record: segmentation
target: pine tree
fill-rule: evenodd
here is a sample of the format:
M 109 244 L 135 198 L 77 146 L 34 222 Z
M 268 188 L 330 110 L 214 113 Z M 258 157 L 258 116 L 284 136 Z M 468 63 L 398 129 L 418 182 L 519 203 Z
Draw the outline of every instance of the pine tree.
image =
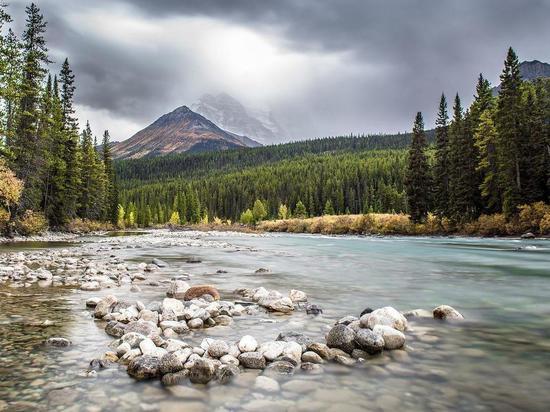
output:
M 283 220 L 287 219 L 289 217 L 288 208 L 285 204 L 281 203 L 279 206 L 278 211 L 278 219 Z
M 120 204 L 118 204 L 117 209 L 117 227 L 120 228 L 124 228 L 125 226 L 125 212 L 124 207 Z
M 409 212 L 412 221 L 416 223 L 424 221 L 428 215 L 430 199 L 429 200 L 430 174 L 429 167 L 425 151 L 426 149 L 426 139 L 424 131 L 424 125 L 422 115 L 419 111 L 416 116 L 413 128 L 413 136 L 411 146 L 409 151 L 409 155 L 406 179 L 406 188 Z
M 25 9 L 27 14 L 25 31 L 23 37 L 23 72 L 18 112 L 16 133 L 10 145 L 15 157 L 14 162 L 14 168 L 17 175 L 25 184 L 19 206 L 20 212 L 29 209 L 39 210 L 42 195 L 42 186 L 41 177 L 43 173 L 43 148 L 42 143 L 39 139 L 38 126 L 40 115 L 39 106 L 43 80 L 46 73 L 45 65 L 49 63 L 44 35 L 46 28 L 46 23 L 43 18 L 38 7 L 33 3 Z
M 442 93 L 439 105 L 439 109 L 436 121 L 436 147 L 434 167 L 434 210 L 436 215 L 441 218 L 449 215 L 449 164 L 448 153 L 449 149 L 448 144 L 448 117 L 446 97 Z
M 21 44 L 10 27 L 6 38 L 0 36 L 0 96 L 3 100 L 2 123 L 0 127 L 2 133 L 5 137 L 5 143 L 6 148 L 10 147 L 10 140 L 15 139 L 16 127 L 16 118 L 18 103 L 20 99 L 22 72 L 22 63 Z
M 502 208 L 507 217 L 516 214 L 517 208 L 521 201 L 521 194 L 522 186 L 520 166 L 522 149 L 521 144 L 521 124 L 520 120 L 521 112 L 521 79 L 518 59 L 513 49 L 509 48 L 503 71 L 500 77 L 501 85 L 496 113 L 496 127 L 498 135 L 497 148 L 499 176 L 499 184 L 503 193 L 503 201 Z
M 91 210 L 93 199 L 93 182 L 94 174 L 93 170 L 95 166 L 94 156 L 93 138 L 91 128 L 88 121 L 81 135 L 81 157 L 82 165 L 80 171 L 80 187 L 79 192 L 80 196 L 79 201 L 79 217 L 90 219 L 92 214 Z
M 327 200 L 324 207 L 323 214 L 326 215 L 334 215 L 335 213 L 332 203 L 330 199 L 327 199 Z
M 481 193 L 484 200 L 486 213 L 495 213 L 499 211 L 501 203 L 501 194 L 498 179 L 498 171 L 496 147 L 497 133 L 493 120 L 495 111 L 489 110 L 484 111 L 481 115 L 479 124 L 475 134 L 476 146 L 479 153 L 479 160 L 477 169 L 481 173 L 482 179 L 480 187 Z
M 108 130 L 105 130 L 103 135 L 102 146 L 102 157 L 106 180 L 106 196 L 104 212 L 104 219 L 110 221 L 115 225 L 117 218 L 118 191 L 115 172 L 113 165 L 111 150 L 110 135 Z
M 293 215 L 296 218 L 306 218 L 308 214 L 305 206 L 301 200 L 299 200 L 296 204 Z

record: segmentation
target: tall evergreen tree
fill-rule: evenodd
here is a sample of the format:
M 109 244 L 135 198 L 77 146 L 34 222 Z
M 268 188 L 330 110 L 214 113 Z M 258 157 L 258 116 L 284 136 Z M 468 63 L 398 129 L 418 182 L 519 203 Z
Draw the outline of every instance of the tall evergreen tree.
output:
M 435 214 L 439 217 L 449 216 L 449 185 L 448 132 L 448 117 L 446 97 L 443 93 L 440 100 L 435 132 L 436 136 L 436 147 L 434 167 L 434 197 L 433 201 Z
M 42 196 L 42 183 L 40 179 L 44 167 L 42 154 L 43 146 L 39 139 L 38 126 L 40 115 L 39 105 L 42 88 L 42 82 L 46 73 L 45 67 L 49 62 L 44 34 L 46 30 L 46 23 L 38 7 L 33 3 L 25 9 L 27 14 L 25 31 L 23 35 L 23 73 L 21 87 L 21 97 L 18 112 L 16 135 L 10 144 L 15 155 L 14 168 L 18 177 L 24 181 L 25 185 L 19 206 L 19 210 L 34 209 L 38 210 Z
M 118 196 L 118 191 L 115 173 L 113 163 L 111 151 L 110 135 L 108 130 L 105 130 L 103 135 L 102 146 L 102 157 L 106 179 L 106 200 L 105 205 L 104 218 L 116 225 L 117 218 Z M 151 220 L 151 213 L 149 213 L 149 224 Z
M 501 206 L 501 190 L 498 178 L 498 166 L 496 149 L 497 133 L 494 123 L 494 111 L 490 109 L 483 111 L 480 117 L 480 121 L 475 133 L 476 146 L 479 154 L 479 159 L 477 169 L 481 174 L 481 181 L 480 188 L 482 197 L 484 200 L 484 210 L 488 213 L 495 213 L 499 211 Z
M 3 100 L 1 132 L 5 137 L 5 143 L 6 147 L 10 147 L 10 140 L 14 139 L 16 131 L 16 118 L 18 103 L 20 99 L 20 94 L 22 74 L 21 45 L 11 28 L 10 28 L 6 37 L 0 37 L 0 96 Z
M 426 148 L 426 139 L 424 131 L 424 124 L 421 112 L 418 112 L 415 119 L 413 129 L 413 136 L 409 152 L 408 164 L 405 184 L 408 202 L 409 213 L 412 221 L 416 223 L 424 221 L 428 215 L 430 200 L 430 193 L 429 189 L 431 184 L 430 177 L 430 172 L 427 157 L 425 152 Z
M 521 142 L 521 79 L 518 59 L 513 49 L 510 46 L 504 65 L 503 72 L 500 77 L 501 85 L 496 113 L 496 127 L 498 135 L 497 149 L 498 159 L 499 181 L 503 194 L 503 202 L 502 209 L 507 216 L 514 215 L 521 200 L 522 183 L 521 178 L 521 155 L 522 151 Z

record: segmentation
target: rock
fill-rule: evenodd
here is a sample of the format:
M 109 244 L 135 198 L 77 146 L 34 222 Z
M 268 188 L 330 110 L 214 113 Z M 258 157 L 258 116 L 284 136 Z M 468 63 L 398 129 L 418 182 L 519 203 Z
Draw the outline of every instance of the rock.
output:
M 352 358 L 357 360 L 362 359 L 367 359 L 368 355 L 369 355 L 365 350 L 359 349 L 355 349 L 351 352 L 351 356 Z
M 157 325 L 149 321 L 137 320 L 138 321 L 133 321 L 129 323 L 126 327 L 126 333 L 131 332 L 135 332 L 145 336 L 151 338 L 159 333 Z
M 159 374 L 159 369 L 160 359 L 153 356 L 144 355 L 135 358 L 131 360 L 128 366 L 127 370 L 128 374 L 136 379 L 148 379 L 157 377 Z
M 336 362 L 345 366 L 353 366 L 356 362 L 356 360 L 348 356 L 341 355 L 337 355 L 334 359 Z
M 334 326 L 329 332 L 327 336 L 327 346 L 331 348 L 337 348 L 342 350 L 347 353 L 351 353 L 352 350 L 355 349 L 355 334 L 353 330 L 348 326 L 341 324 Z
M 324 362 L 320 355 L 313 351 L 307 351 L 302 354 L 301 358 L 302 362 L 309 362 L 313 363 L 320 364 Z
M 199 318 L 194 318 L 196 319 L 192 319 L 186 324 L 190 327 L 188 328 L 195 329 L 202 328 L 203 326 L 203 321 Z
M 223 364 L 232 365 L 238 366 L 240 363 L 238 359 L 239 358 L 232 355 L 228 354 L 226 355 L 225 355 L 220 358 L 220 362 Z
M 294 373 L 295 365 L 290 362 L 286 361 L 279 360 L 271 363 L 267 366 L 266 371 L 267 374 L 280 375 L 291 375 Z
M 151 339 L 147 338 L 140 342 L 139 347 L 141 351 L 144 355 L 153 355 L 153 354 L 157 348 L 155 344 Z
M 119 363 L 126 365 L 134 359 L 141 356 L 141 350 L 138 348 L 134 349 L 131 349 L 133 350 L 127 352 L 119 359 Z
M 271 342 L 266 342 L 260 345 L 257 351 L 261 353 L 268 361 L 273 361 L 282 354 L 287 342 L 277 341 L 269 341 Z
M 233 323 L 233 319 L 229 316 L 225 315 L 219 315 L 214 318 L 216 325 L 223 326 L 228 326 L 232 324 Z
M 191 382 L 197 384 L 205 384 L 209 382 L 214 376 L 215 372 L 215 368 L 214 363 L 207 359 L 197 359 L 190 368 L 189 373 L 189 377 Z
M 528 232 L 526 233 L 525 233 L 521 235 L 521 239 L 534 239 L 536 237 L 532 232 Z
M 192 351 L 189 347 L 184 349 L 180 349 L 174 352 L 165 354 L 161 359 L 159 366 L 159 370 L 161 374 L 173 373 L 178 372 L 184 369 L 184 365 L 189 357 L 192 353 Z
M 240 340 L 238 344 L 238 347 L 241 352 L 254 352 L 258 348 L 258 344 L 257 340 L 253 337 L 249 335 L 244 335 Z
M 162 376 L 162 380 L 161 381 L 163 385 L 167 386 L 180 385 L 184 383 L 188 378 L 189 374 L 189 370 L 187 369 L 183 369 L 179 371 L 172 373 L 167 373 Z
M 86 307 L 91 308 L 95 308 L 97 305 L 101 300 L 101 298 L 97 297 L 93 297 L 86 300 Z
M 221 340 L 216 340 L 212 342 L 211 342 L 208 348 L 208 354 L 214 358 L 218 359 L 225 355 L 227 355 L 229 351 L 229 346 L 225 341 Z
M 363 315 L 360 320 L 361 324 L 361 327 L 373 329 L 377 325 L 383 325 L 391 327 L 398 330 L 402 332 L 407 328 L 407 319 L 400 313 L 392 307 L 384 307 L 379 309 L 378 309 L 369 314 Z
M 208 285 L 196 285 L 198 286 L 193 286 L 189 288 L 186 292 L 184 296 L 184 300 L 188 301 L 194 299 L 199 298 L 203 295 L 207 294 L 212 296 L 216 300 L 220 300 L 220 295 L 218 291 L 214 286 Z
M 333 356 L 329 347 L 322 343 L 318 343 L 314 342 L 307 345 L 307 349 L 308 351 L 312 351 L 318 354 L 322 359 L 326 360 L 330 360 L 334 357 Z
M 148 309 L 144 309 L 140 311 L 139 315 L 139 319 L 146 321 L 149 321 L 155 324 L 158 324 L 159 320 L 159 316 L 158 312 L 149 310 Z
M 169 288 L 166 294 L 169 298 L 182 299 L 184 299 L 185 295 L 185 294 L 190 287 L 188 283 L 182 280 L 173 280 L 171 283 Z
M 123 342 L 116 348 L 116 352 L 118 357 L 121 357 L 126 353 L 133 349 L 132 348 L 129 343 L 125 342 Z
M 131 289 L 130 287 L 130 292 L 137 293 L 141 292 L 142 291 L 140 287 L 137 285 L 132 285 Z
M 294 306 L 292 301 L 287 297 L 279 297 L 279 293 L 275 291 L 271 291 L 268 295 L 260 299 L 258 302 L 260 305 L 271 311 L 284 313 L 288 313 L 294 310 Z
M 306 314 L 318 315 L 323 313 L 323 312 L 322 308 L 315 304 L 306 304 Z
M 293 289 L 289 291 L 289 296 L 290 300 L 294 303 L 302 302 L 306 302 L 308 300 L 307 295 L 302 291 Z
M 373 309 L 369 307 L 368 307 L 364 309 L 361 313 L 359 317 L 361 317 L 365 315 L 366 314 L 372 313 L 373 311 Z
M 178 334 L 182 334 L 187 332 L 189 331 L 189 327 L 188 326 L 184 321 L 180 322 L 176 321 L 164 321 L 159 324 L 162 330 L 169 329 L 171 329 Z
M 355 321 L 359 319 L 354 316 L 347 316 L 345 317 L 340 319 L 335 323 L 337 324 L 341 324 L 346 325 L 346 326 Z
M 266 360 L 264 356 L 259 352 L 247 352 L 241 354 L 238 358 L 241 365 L 246 368 L 253 369 L 264 369 L 266 366 Z
M 160 259 L 156 258 L 154 258 L 151 263 L 161 268 L 168 267 L 168 264 Z
M 101 289 L 99 282 L 95 281 L 91 281 L 89 282 L 85 282 L 81 284 L 80 289 L 84 291 L 97 291 Z
M 256 274 L 265 273 L 269 273 L 270 271 L 269 269 L 265 268 L 260 268 L 255 271 Z
M 291 341 L 286 343 L 285 347 L 284 347 L 282 355 L 284 360 L 291 359 L 293 360 L 296 365 L 300 363 L 301 361 L 302 351 L 302 347 L 299 343 L 294 341 Z
M 279 392 L 280 388 L 279 383 L 275 380 L 266 376 L 257 376 L 255 380 L 254 387 L 256 389 L 265 392 L 273 393 L 275 392 Z
M 122 337 L 126 332 L 126 325 L 122 323 L 115 321 L 109 321 L 105 327 L 105 332 L 109 335 L 115 337 Z
M 384 341 L 384 349 L 390 350 L 402 348 L 404 345 L 406 340 L 405 335 L 401 332 L 391 327 L 384 325 L 376 325 L 373 330 L 373 333 L 381 335 Z
M 457 310 L 450 306 L 446 305 L 442 305 L 437 307 L 433 310 L 433 315 L 434 319 L 447 320 L 462 320 L 464 319 L 463 315 L 458 312 Z
M 416 318 L 433 318 L 433 313 L 429 311 L 422 309 L 414 309 L 416 310 L 412 310 L 404 312 L 403 311 L 403 316 L 409 320 L 409 319 Z
M 294 331 L 289 331 L 287 332 L 281 332 L 276 339 L 278 341 L 291 342 L 295 342 L 299 343 L 302 347 L 304 352 L 308 344 L 313 343 L 311 339 L 302 333 Z
M 111 313 L 112 309 L 118 302 L 117 298 L 112 295 L 108 295 L 99 301 L 95 307 L 94 312 L 94 318 L 102 318 L 108 314 Z
M 381 335 L 376 333 L 369 329 L 360 329 L 356 332 L 355 337 L 355 341 L 358 347 L 370 354 L 380 353 L 384 349 L 385 341 Z
M 216 371 L 216 379 L 222 384 L 227 384 L 237 376 L 240 374 L 240 370 L 237 365 L 229 364 L 224 364 L 219 367 Z
M 71 341 L 65 338 L 59 337 L 52 337 L 48 339 L 47 338 L 46 344 L 51 346 L 60 347 L 66 347 L 71 345 Z
M 109 364 L 110 362 L 106 360 L 102 359 L 93 359 L 89 364 L 89 370 L 96 370 L 94 371 L 100 370 L 106 368 Z
M 301 364 L 301 370 L 306 373 L 313 374 L 318 374 L 323 373 L 324 369 L 321 365 L 308 362 L 306 362 Z
M 179 300 L 172 298 L 164 298 L 161 307 L 161 311 L 163 315 L 163 320 L 169 320 L 165 317 L 165 313 L 173 313 L 176 317 L 176 319 L 169 319 L 172 320 L 177 320 L 177 317 L 183 315 L 185 311 L 185 307 L 183 303 Z
M 135 332 L 128 332 L 130 333 L 126 333 L 121 337 L 121 341 L 127 343 L 132 347 L 130 348 L 134 348 L 138 347 L 141 342 L 142 341 L 147 338 L 143 335 Z

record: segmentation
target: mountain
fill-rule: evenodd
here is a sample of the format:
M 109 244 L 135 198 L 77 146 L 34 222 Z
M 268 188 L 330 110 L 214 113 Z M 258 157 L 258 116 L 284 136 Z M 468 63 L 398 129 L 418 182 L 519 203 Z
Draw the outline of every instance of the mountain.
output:
M 537 59 L 532 61 L 524 61 L 520 63 L 519 67 L 521 76 L 523 80 L 532 81 L 538 78 L 550 77 L 550 64 L 538 61 Z M 500 90 L 500 84 L 492 89 L 495 96 Z
M 263 144 L 270 144 L 282 142 L 288 136 L 284 130 L 276 120 L 271 112 L 258 110 L 247 110 L 241 103 L 231 96 L 224 93 L 215 95 L 209 94 L 203 95 L 196 103 L 191 106 L 193 110 L 211 120 L 225 130 L 241 135 L 248 136 Z
M 243 147 L 256 147 L 262 145 L 251 139 L 223 130 L 211 121 L 185 106 L 181 106 L 173 111 L 162 116 L 153 123 L 130 138 L 113 146 L 113 157 L 118 159 L 129 158 L 137 158 L 157 156 L 172 153 L 212 151 Z

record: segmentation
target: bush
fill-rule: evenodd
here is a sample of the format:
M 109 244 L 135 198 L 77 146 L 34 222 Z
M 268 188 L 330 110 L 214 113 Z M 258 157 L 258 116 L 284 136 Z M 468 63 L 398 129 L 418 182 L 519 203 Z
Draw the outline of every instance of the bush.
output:
M 504 214 L 495 214 L 491 215 L 482 215 L 475 221 L 464 225 L 464 232 L 469 235 L 492 236 L 503 236 L 508 234 L 508 227 L 506 218 Z
M 254 223 L 254 219 L 253 212 L 249 209 L 248 209 L 240 215 L 240 222 L 244 224 L 248 224 L 249 225 Z
M 538 202 L 528 205 L 521 205 L 519 208 L 518 230 L 524 232 L 530 231 L 534 232 L 538 232 L 541 225 L 541 222 L 545 216 L 545 215 L 550 214 L 550 205 L 548 205 L 543 202 Z
M 108 222 L 103 222 L 85 219 L 76 218 L 70 221 L 65 225 L 64 230 L 65 230 L 71 233 L 87 233 L 103 231 L 113 230 L 114 228 L 112 224 Z
M 540 222 L 540 234 L 549 235 L 550 235 L 550 213 L 548 213 L 544 215 Z
M 36 212 L 29 210 L 27 210 L 20 219 L 16 220 L 16 231 L 20 234 L 24 236 L 28 236 L 41 233 L 47 230 L 48 226 L 47 221 L 43 213 Z
M 9 232 L 8 231 L 8 229 L 10 216 L 9 212 L 0 207 L 0 234 Z

